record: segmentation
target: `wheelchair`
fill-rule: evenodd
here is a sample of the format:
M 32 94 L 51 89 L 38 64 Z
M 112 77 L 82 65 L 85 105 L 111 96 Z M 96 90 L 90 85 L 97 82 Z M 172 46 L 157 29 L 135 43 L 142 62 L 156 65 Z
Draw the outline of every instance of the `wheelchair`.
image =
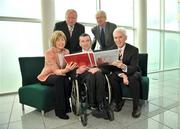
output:
M 72 110 L 75 115 L 80 116 L 80 119 L 83 126 L 86 126 L 87 124 L 88 119 L 87 116 L 91 113 L 89 113 L 86 111 L 90 108 L 88 104 L 87 89 L 87 88 L 86 84 L 80 85 L 79 86 L 78 81 L 79 80 L 75 79 L 73 80 L 72 81 L 72 85 L 71 100 Z M 111 86 L 108 78 L 106 74 L 105 76 L 106 80 L 106 95 L 105 100 L 107 104 L 107 111 L 108 119 L 111 121 L 115 120 L 114 119 L 114 113 L 112 109 L 110 108 L 111 98 Z M 80 86 L 84 88 L 82 88 L 80 90 Z

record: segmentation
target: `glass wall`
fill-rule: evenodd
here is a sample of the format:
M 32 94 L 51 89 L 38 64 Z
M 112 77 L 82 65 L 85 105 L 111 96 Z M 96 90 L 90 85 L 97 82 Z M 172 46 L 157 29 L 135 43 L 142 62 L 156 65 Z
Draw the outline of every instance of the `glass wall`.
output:
M 134 16 L 133 18 L 134 14 L 133 16 L 134 11 L 133 4 L 133 0 L 105 0 L 103 1 L 102 1 L 101 5 L 101 9 L 106 11 L 107 13 L 107 19 L 112 22 L 116 23 L 117 25 L 133 27 L 133 23 L 134 19 L 133 20 Z
M 17 92 L 19 88 L 22 84 L 21 83 L 21 77 L 18 59 L 18 57 L 35 56 L 41 56 L 43 55 L 41 23 L 39 22 L 38 24 L 37 20 L 38 18 L 40 22 L 41 15 L 41 11 L 40 0 L 28 0 L 30 1 L 19 0 L 13 1 L 15 0 L 1 0 L 0 3 L 0 35 L 0 74 L 0 93 L 15 92 Z M 33 21 L 31 22 L 26 22 L 28 21 Z M 35 19 L 34 23 L 33 19 Z
M 160 6 L 160 0 L 147 0 L 147 27 L 149 28 L 156 29 L 160 29 L 160 17 L 161 19 L 160 13 L 160 9 L 161 11 Z
M 177 17 L 178 11 L 178 4 L 177 0 L 147 0 L 147 25 L 148 29 L 147 40 L 147 49 L 149 56 L 148 65 L 148 71 L 150 72 L 155 71 L 159 71 L 172 69 L 180 67 L 180 45 L 179 47 L 180 41 L 180 28 L 179 26 L 180 22 Z M 153 7 L 153 12 L 152 10 Z
M 148 50 L 147 48 L 148 58 L 148 71 L 158 71 L 160 68 L 160 32 L 158 31 L 150 31 L 150 29 L 147 33 L 148 37 L 147 38 L 147 46 Z
M 178 0 L 165 0 L 165 28 L 166 30 L 170 30 L 179 31 L 180 29 L 178 22 L 177 13 L 178 15 Z
M 168 69 L 177 68 L 179 67 L 180 57 L 180 34 L 173 33 L 167 32 L 165 34 L 165 40 L 164 44 L 165 42 L 164 49 L 164 69 Z
M 0 3 L 0 16 L 10 17 L 14 17 L 29 18 L 39 18 L 37 19 L 41 18 L 41 0 L 1 0 Z

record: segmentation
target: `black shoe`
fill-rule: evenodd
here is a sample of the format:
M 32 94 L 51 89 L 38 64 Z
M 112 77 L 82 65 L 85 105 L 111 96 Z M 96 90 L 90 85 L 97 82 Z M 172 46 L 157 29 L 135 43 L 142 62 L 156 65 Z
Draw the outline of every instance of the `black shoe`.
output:
M 69 106 L 66 110 L 66 113 L 70 113 L 71 112 L 71 108 Z
M 101 118 L 108 119 L 108 113 L 106 109 L 98 110 L 100 109 L 94 109 L 96 110 L 92 111 L 92 115 L 97 118 Z
M 121 101 L 117 104 L 115 105 L 114 110 L 116 112 L 122 111 L 121 110 L 125 102 L 125 100 L 123 100 Z
M 55 110 L 55 115 L 60 118 L 63 119 L 69 119 L 69 116 L 63 111 L 59 110 Z
M 69 119 L 69 116 L 65 113 L 61 113 L 56 116 L 62 119 L 67 120 Z
M 136 118 L 140 117 L 141 113 L 141 107 L 139 105 L 138 107 L 133 109 L 132 116 L 132 117 Z

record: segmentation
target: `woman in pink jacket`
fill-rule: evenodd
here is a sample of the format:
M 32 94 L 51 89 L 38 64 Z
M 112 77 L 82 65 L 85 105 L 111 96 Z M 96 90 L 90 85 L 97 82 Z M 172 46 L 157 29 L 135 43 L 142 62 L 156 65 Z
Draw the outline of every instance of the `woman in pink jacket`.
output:
M 38 76 L 37 78 L 41 81 L 41 84 L 44 84 L 50 86 L 54 86 L 55 88 L 56 99 L 55 106 L 55 115 L 62 119 L 69 119 L 69 117 L 66 113 L 70 112 L 71 110 L 69 100 L 71 88 L 70 80 L 69 82 L 68 76 L 65 75 L 78 66 L 74 63 L 66 64 L 64 60 L 64 55 L 69 54 L 69 50 L 65 48 L 64 49 L 66 42 L 66 38 L 65 34 L 61 31 L 54 31 L 51 38 L 52 47 L 48 49 L 45 53 L 45 63 L 44 67 L 42 71 Z

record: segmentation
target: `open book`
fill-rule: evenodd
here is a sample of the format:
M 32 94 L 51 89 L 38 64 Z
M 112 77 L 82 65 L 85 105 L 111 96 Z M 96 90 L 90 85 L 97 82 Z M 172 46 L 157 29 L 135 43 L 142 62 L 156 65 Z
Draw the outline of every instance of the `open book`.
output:
M 114 50 L 109 50 L 103 51 L 93 52 L 95 53 L 91 52 L 89 53 L 88 51 L 87 53 L 85 52 L 77 53 L 65 55 L 64 58 L 66 62 L 66 63 L 75 62 L 80 66 L 85 65 L 91 67 L 106 63 L 107 64 L 111 64 L 113 61 L 118 60 L 118 49 L 112 49 Z
M 101 51 L 94 52 L 94 56 L 96 61 L 97 66 L 98 65 L 106 63 L 106 64 L 110 64 L 114 61 L 118 60 L 118 55 L 119 57 L 118 50 L 119 49 L 115 49 L 111 50 Z
M 79 66 L 81 66 L 86 65 L 84 66 L 92 67 L 96 65 L 96 63 L 94 59 L 94 55 L 93 52 L 88 53 L 84 52 L 80 52 L 80 53 L 69 54 L 64 56 L 64 58 L 66 62 L 67 63 L 76 62 L 79 68 Z

